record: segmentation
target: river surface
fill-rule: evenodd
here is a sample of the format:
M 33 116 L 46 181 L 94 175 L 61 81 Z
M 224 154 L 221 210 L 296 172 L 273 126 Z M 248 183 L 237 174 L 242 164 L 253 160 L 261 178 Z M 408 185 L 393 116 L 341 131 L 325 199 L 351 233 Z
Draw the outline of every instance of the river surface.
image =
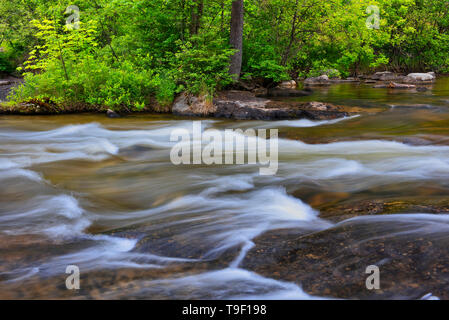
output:
M 258 165 L 174 166 L 170 160 L 170 133 L 177 128 L 192 130 L 192 120 L 167 116 L 139 115 L 118 119 L 109 119 L 100 115 L 31 116 L 0 116 L 0 298 L 139 299 L 272 299 L 370 298 L 365 283 L 367 265 L 378 265 L 381 270 L 382 298 L 449 298 L 449 181 L 449 79 L 442 78 L 429 91 L 422 93 L 373 88 L 367 85 L 343 84 L 317 89 L 312 96 L 299 99 L 328 102 L 360 108 L 359 116 L 341 120 L 314 122 L 307 120 L 264 122 L 258 121 L 239 122 L 211 119 L 202 121 L 203 129 L 279 128 L 279 170 L 276 176 L 260 176 Z M 283 249 L 288 251 L 291 245 L 302 248 L 288 261 L 268 250 L 281 246 L 279 241 L 267 241 L 266 235 L 279 232 Z M 76 265 L 80 271 L 80 291 L 66 289 L 66 267 Z M 347 269 L 356 265 L 357 277 L 333 284 L 336 269 Z M 334 267 L 321 277 L 318 271 L 324 266 Z M 318 247 L 335 254 L 317 252 Z M 334 248 L 338 241 L 345 249 Z M 313 277 L 305 278 L 314 269 Z

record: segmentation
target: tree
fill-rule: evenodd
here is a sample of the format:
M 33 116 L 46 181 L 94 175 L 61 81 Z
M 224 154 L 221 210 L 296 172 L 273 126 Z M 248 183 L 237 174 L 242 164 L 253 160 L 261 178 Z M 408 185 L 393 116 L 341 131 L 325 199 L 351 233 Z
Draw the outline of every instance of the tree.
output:
M 230 38 L 230 43 L 232 48 L 236 50 L 235 54 L 231 57 L 230 70 L 230 74 L 233 76 L 234 80 L 239 80 L 242 67 L 243 49 L 243 38 L 244 16 L 244 5 L 243 0 L 234 0 L 232 3 L 231 21 Z
M 201 24 L 201 20 L 203 13 L 204 8 L 204 4 L 203 0 L 194 0 L 194 4 L 192 8 L 191 9 L 191 17 L 190 34 L 193 35 L 197 35 L 199 31 Z

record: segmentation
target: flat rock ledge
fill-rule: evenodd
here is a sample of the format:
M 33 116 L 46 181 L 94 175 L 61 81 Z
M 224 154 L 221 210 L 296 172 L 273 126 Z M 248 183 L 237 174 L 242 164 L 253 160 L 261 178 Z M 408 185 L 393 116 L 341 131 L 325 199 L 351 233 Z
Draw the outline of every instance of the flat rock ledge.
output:
M 335 119 L 345 117 L 351 115 L 343 107 L 321 102 L 301 102 L 275 101 L 264 98 L 256 97 L 252 92 L 238 91 L 227 91 L 221 93 L 211 101 L 201 97 L 190 96 L 186 94 L 182 94 L 175 100 L 172 110 L 173 114 L 180 116 L 203 117 L 211 117 L 241 120 L 286 120 L 299 119 L 322 120 Z
M 389 71 L 377 72 L 372 75 L 365 76 L 364 74 L 357 77 L 350 77 L 345 79 L 331 78 L 324 74 L 318 77 L 308 78 L 304 80 L 304 84 L 306 87 L 323 86 L 329 86 L 333 84 L 354 82 L 355 83 L 386 83 L 407 84 L 411 86 L 408 88 L 414 88 L 413 85 L 431 85 L 435 83 L 436 79 L 436 75 L 434 72 L 422 73 L 411 73 L 407 75 L 403 74 L 395 73 Z M 394 88 L 407 88 L 405 87 L 395 86 Z

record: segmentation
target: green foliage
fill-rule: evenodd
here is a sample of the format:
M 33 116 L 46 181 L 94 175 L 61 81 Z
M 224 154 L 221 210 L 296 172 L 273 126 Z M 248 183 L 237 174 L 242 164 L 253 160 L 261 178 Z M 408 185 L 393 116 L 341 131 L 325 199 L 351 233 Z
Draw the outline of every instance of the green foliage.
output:
M 0 54 L 0 73 L 10 73 L 14 71 L 14 68 L 12 62 L 14 58 L 13 59 L 13 54 L 10 50 L 2 49 L 5 51 L 1 51 Z
M 193 94 L 206 93 L 213 94 L 216 90 L 224 87 L 233 82 L 229 72 L 229 61 L 230 57 L 235 51 L 228 48 L 223 39 L 214 39 L 212 34 L 207 34 L 201 37 L 197 36 L 192 37 L 190 41 L 180 45 L 180 50 L 175 54 L 174 64 L 176 68 L 175 75 L 176 79 Z
M 35 97 L 44 97 L 65 103 L 78 102 L 113 108 L 137 109 L 152 106 L 155 99 L 161 106 L 168 106 L 179 92 L 184 91 L 211 96 L 233 82 L 228 72 L 230 57 L 233 53 L 229 45 L 229 28 L 232 0 L 9 0 L 0 2 L 0 72 L 12 72 L 18 65 L 25 76 L 25 85 L 18 89 L 14 99 L 23 100 Z M 446 0 L 343 0 L 327 1 L 305 0 L 246 0 L 242 73 L 249 77 L 277 82 L 294 78 L 326 74 L 330 77 L 343 77 L 388 69 L 394 71 L 426 71 L 449 72 L 449 6 Z M 68 16 L 65 9 L 71 4 L 80 7 L 80 29 L 68 30 L 64 23 Z M 367 29 L 366 22 L 374 12 L 367 11 L 368 6 L 378 6 L 380 16 L 379 29 Z
M 161 103 L 169 103 L 173 97 L 174 85 L 169 85 L 150 70 L 145 70 L 137 67 L 128 61 L 117 62 L 111 65 L 101 54 L 95 41 L 96 28 L 93 24 L 81 25 L 79 30 L 57 30 L 55 21 L 45 20 L 41 22 L 33 22 L 39 31 L 35 34 L 42 42 L 30 54 L 29 59 L 25 63 L 25 84 L 15 91 L 15 99 L 19 101 L 37 97 L 48 98 L 60 103 L 81 102 L 91 105 L 96 105 L 114 108 L 132 108 L 141 109 L 149 102 L 150 96 L 156 94 L 161 99 Z

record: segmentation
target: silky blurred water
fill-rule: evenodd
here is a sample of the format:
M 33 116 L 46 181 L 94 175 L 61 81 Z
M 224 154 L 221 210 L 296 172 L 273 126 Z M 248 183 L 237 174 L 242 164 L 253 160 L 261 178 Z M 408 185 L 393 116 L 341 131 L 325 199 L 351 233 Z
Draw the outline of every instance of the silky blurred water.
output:
M 270 230 L 295 229 L 304 234 L 311 234 L 336 227 L 337 221 L 319 216 L 321 209 L 356 201 L 379 199 L 412 199 L 416 202 L 444 202 L 449 196 L 449 81 L 441 78 L 429 92 L 420 93 L 373 89 L 366 85 L 343 84 L 317 90 L 312 96 L 300 99 L 323 101 L 360 107 L 359 116 L 336 121 L 315 122 L 307 120 L 265 122 L 255 121 L 237 122 L 212 119 L 202 121 L 203 129 L 254 128 L 278 128 L 280 133 L 279 152 L 279 170 L 276 176 L 260 176 L 258 165 L 174 166 L 170 161 L 170 133 L 177 128 L 192 130 L 192 120 L 153 115 L 139 115 L 113 120 L 100 115 L 39 116 L 33 117 L 4 116 L 0 118 L 0 259 L 0 298 L 56 298 L 233 299 L 237 298 L 298 299 L 319 298 L 302 291 L 301 284 L 276 280 L 240 268 L 248 251 L 254 249 L 256 238 Z M 76 294 L 65 289 L 66 265 L 78 265 L 82 275 L 82 290 Z M 408 224 L 407 231 L 426 236 L 449 222 L 447 215 L 439 215 L 438 223 L 431 223 L 426 215 L 419 218 L 429 222 L 428 228 L 420 229 Z M 380 232 L 395 234 L 411 215 L 394 215 Z M 365 228 L 378 222 L 367 217 L 360 217 Z M 447 233 L 440 233 L 442 239 L 447 240 Z

